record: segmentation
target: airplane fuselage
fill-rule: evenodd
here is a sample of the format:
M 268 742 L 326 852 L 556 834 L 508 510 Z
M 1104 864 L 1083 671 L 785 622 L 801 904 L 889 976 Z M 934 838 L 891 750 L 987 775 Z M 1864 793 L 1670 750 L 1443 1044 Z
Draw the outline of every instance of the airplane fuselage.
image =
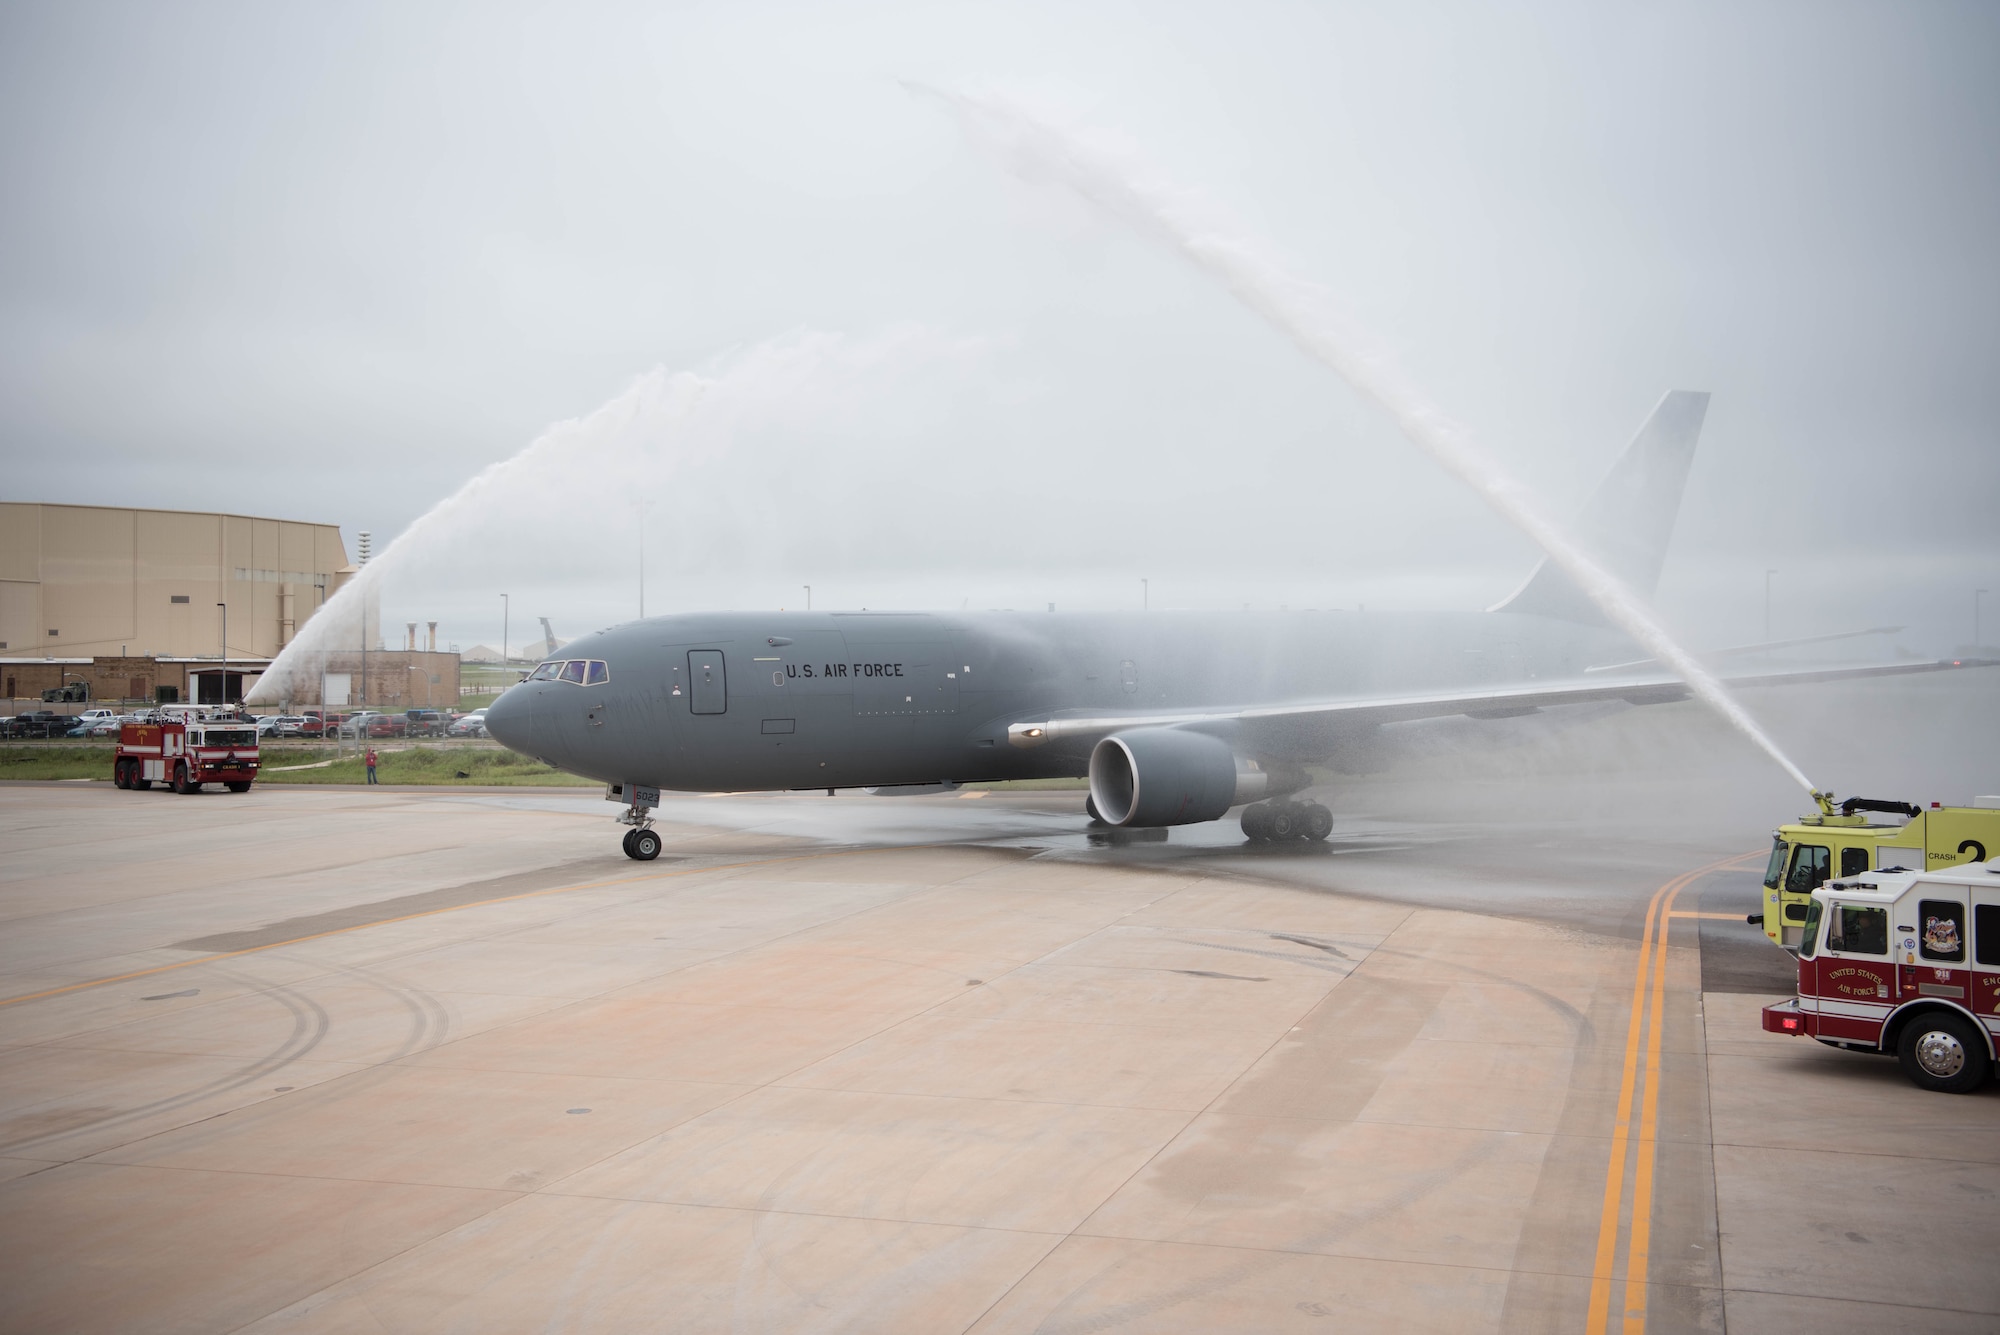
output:
M 1016 720 L 1081 712 L 1147 713 L 1362 694 L 1383 689 L 1449 691 L 1573 677 L 1630 649 L 1629 642 L 1612 632 L 1554 618 L 1483 613 L 1325 613 L 726 613 L 669 615 L 631 622 L 571 641 L 552 662 L 602 662 L 578 681 L 531 680 L 510 688 L 487 712 L 487 730 L 509 747 L 593 779 L 685 791 L 830 788 L 1074 776 L 1085 773 L 1089 744 L 1011 745 L 1007 727 Z M 1341 736 L 1300 725 L 1281 735 L 1260 734 L 1256 751 L 1279 760 L 1321 757 L 1340 748 Z

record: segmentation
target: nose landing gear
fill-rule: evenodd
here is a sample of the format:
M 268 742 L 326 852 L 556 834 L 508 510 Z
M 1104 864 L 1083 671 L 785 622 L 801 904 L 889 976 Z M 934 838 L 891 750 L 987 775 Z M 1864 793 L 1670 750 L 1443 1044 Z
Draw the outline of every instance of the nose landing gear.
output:
M 615 819 L 618 823 L 631 826 L 623 836 L 622 847 L 626 855 L 634 860 L 649 861 L 658 857 L 662 847 L 662 839 L 651 827 L 652 821 L 647 808 L 635 803 L 621 811 Z
M 1280 799 L 1253 804 L 1245 809 L 1240 820 L 1243 832 L 1253 842 L 1284 842 L 1295 840 L 1324 842 L 1333 829 L 1333 816 L 1329 809 L 1316 802 L 1301 803 Z

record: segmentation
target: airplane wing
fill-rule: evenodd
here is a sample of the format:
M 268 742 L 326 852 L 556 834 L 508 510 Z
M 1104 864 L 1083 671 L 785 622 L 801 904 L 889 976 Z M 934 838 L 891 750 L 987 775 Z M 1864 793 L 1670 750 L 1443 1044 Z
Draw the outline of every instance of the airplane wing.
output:
M 1202 709 L 1116 713 L 1074 710 L 1008 724 L 1008 741 L 1024 749 L 1056 742 L 1092 742 L 1111 733 L 1138 727 L 1177 727 L 1207 732 L 1254 747 L 1269 745 L 1297 755 L 1312 755 L 1316 747 L 1382 724 L 1461 715 L 1489 719 L 1523 716 L 1553 706 L 1622 701 L 1636 705 L 1667 703 L 1687 698 L 1689 690 L 1677 677 L 1657 673 L 1515 684 L 1491 688 L 1393 694 Z M 2000 665 L 1988 660 L 1940 660 L 1759 673 L 1724 677 L 1726 684 L 1739 689 L 1903 675 Z

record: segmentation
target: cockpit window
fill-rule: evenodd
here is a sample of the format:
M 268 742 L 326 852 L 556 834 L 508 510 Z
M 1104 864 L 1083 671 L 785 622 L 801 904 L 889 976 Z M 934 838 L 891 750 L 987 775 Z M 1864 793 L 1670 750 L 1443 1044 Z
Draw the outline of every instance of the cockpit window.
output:
M 539 665 L 526 680 L 533 681 L 551 681 L 558 680 L 572 684 L 582 684 L 593 685 L 606 683 L 609 679 L 608 664 L 603 660 L 569 660 L 545 662 Z

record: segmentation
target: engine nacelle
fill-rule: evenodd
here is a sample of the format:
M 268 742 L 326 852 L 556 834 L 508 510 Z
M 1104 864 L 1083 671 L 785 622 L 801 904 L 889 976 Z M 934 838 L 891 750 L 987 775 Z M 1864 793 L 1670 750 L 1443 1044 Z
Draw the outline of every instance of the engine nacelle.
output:
M 1113 826 L 1156 827 L 1218 820 L 1233 806 L 1257 800 L 1266 794 L 1267 776 L 1253 762 L 1238 758 L 1227 743 L 1206 734 L 1171 728 L 1140 728 L 1109 735 L 1095 745 L 1089 763 L 1090 794 L 1099 818 Z

